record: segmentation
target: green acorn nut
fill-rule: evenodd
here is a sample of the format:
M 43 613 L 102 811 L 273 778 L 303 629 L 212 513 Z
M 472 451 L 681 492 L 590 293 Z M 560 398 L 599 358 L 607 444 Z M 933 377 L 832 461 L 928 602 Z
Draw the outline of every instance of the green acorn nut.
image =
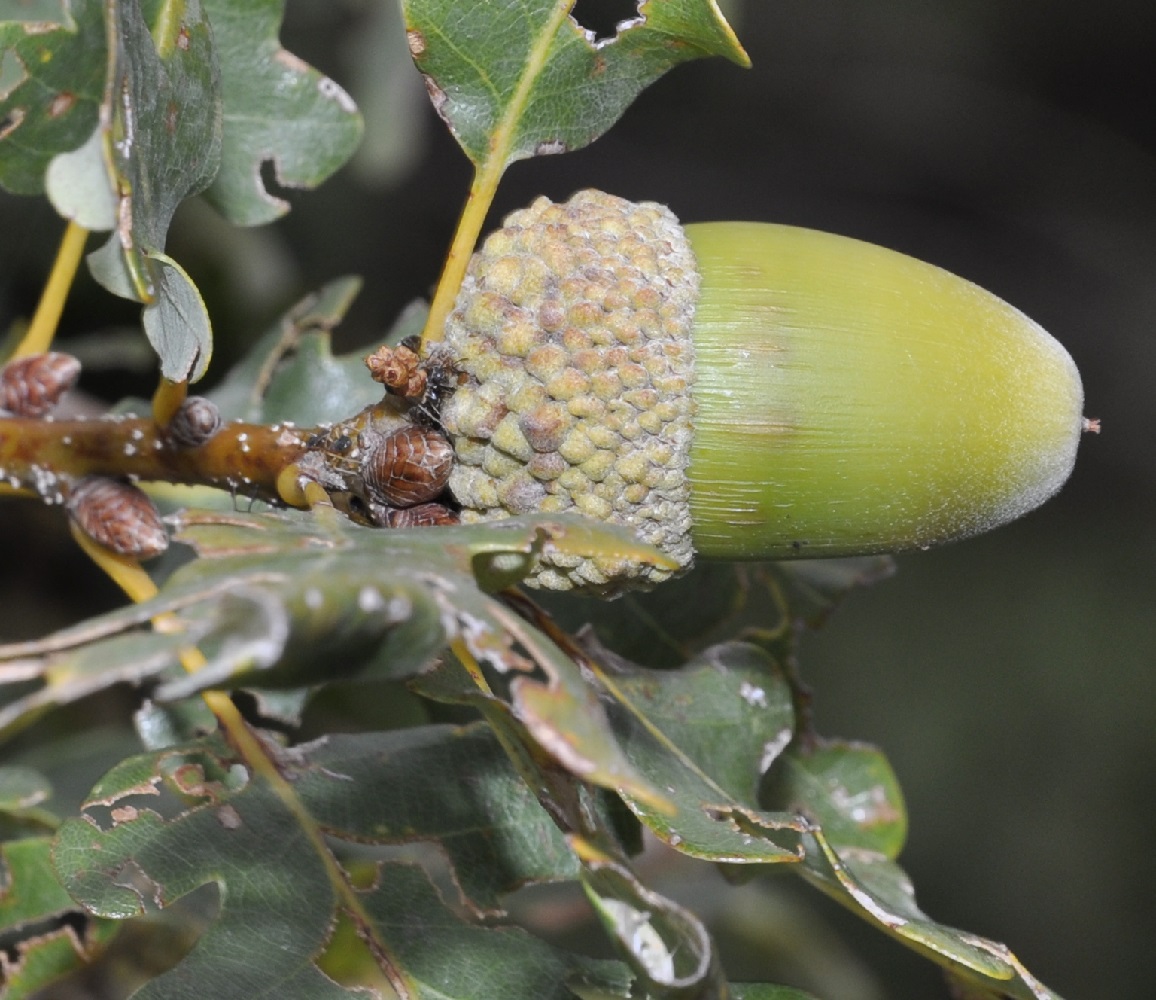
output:
M 680 224 L 664 206 L 584 190 L 562 205 L 543 198 L 510 216 L 475 255 L 445 334 L 464 379 L 441 413 L 457 457 L 449 485 L 467 522 L 540 511 L 571 511 L 625 525 L 687 569 L 694 558 L 757 559 L 857 555 L 925 547 L 977 534 L 1021 516 L 1056 492 L 1070 473 L 1083 424 L 1080 376 L 1067 352 L 1037 324 L 989 292 L 929 264 L 860 241 L 804 229 L 757 223 Z M 620 559 L 544 559 L 532 581 L 542 587 L 611 593 L 664 580 L 672 571 Z

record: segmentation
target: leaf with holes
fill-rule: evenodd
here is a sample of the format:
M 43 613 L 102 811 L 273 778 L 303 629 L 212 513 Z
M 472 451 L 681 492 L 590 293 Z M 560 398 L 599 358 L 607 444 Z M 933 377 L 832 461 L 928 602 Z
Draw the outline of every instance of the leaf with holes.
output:
M 16 23 L 0 23 L 0 39 L 11 42 L 0 63 L 0 148 L 14 152 L 0 181 L 14 190 L 36 193 L 46 179 L 47 193 L 59 212 L 92 230 L 114 229 L 112 237 L 88 258 L 94 277 L 112 293 L 145 303 L 144 326 L 167 378 L 177 382 L 203 376 L 212 350 L 211 326 L 200 294 L 179 265 L 164 253 L 169 224 L 179 203 L 212 185 L 207 196 L 233 221 L 248 225 L 268 221 L 286 212 L 287 204 L 264 189 L 261 166 L 271 162 L 278 181 L 288 187 L 316 187 L 351 155 L 361 134 L 361 120 L 349 98 L 336 84 L 281 48 L 277 36 L 284 0 L 170 4 L 155 0 L 127 0 L 115 5 L 78 0 L 72 21 L 53 31 L 33 32 Z
M 106 244 L 88 258 L 95 278 L 115 294 L 146 303 L 145 326 L 160 359 L 163 376 L 175 381 L 202 376 L 211 354 L 210 324 L 199 294 L 177 263 L 163 254 L 172 214 L 183 200 L 207 187 L 218 170 L 221 141 L 219 77 L 211 28 L 199 3 L 188 3 L 175 12 L 168 5 L 126 0 L 105 10 L 106 29 L 90 37 L 89 44 L 106 44 L 107 76 L 98 131 L 100 144 L 65 160 L 66 169 L 49 173 L 49 196 L 66 205 L 86 168 L 97 176 L 103 171 L 105 186 L 113 196 L 114 232 Z M 91 182 L 94 191 L 100 188 L 99 175 Z
M 268 164 L 277 183 L 285 188 L 314 188 L 352 157 L 362 134 L 362 118 L 343 88 L 283 48 L 278 36 L 285 0 L 203 0 L 214 30 L 223 98 L 223 142 L 220 169 L 206 196 L 230 221 L 240 225 L 256 225 L 274 220 L 289 211 L 289 204 L 269 191 L 261 177 L 262 168 Z
M 660 804 L 664 797 L 639 776 L 618 747 L 577 664 L 541 632 L 479 587 L 478 580 L 500 578 L 503 586 L 529 570 L 536 552 L 544 548 L 586 554 L 610 550 L 643 559 L 663 558 L 626 531 L 571 517 L 525 517 L 498 523 L 428 529 L 385 531 L 361 527 L 329 510 L 259 514 L 188 512 L 180 517 L 176 539 L 193 546 L 201 557 L 174 573 L 158 597 L 32 643 L 0 647 L 0 680 L 40 680 L 41 686 L 2 707 L 0 731 L 17 729 L 40 713 L 120 682 L 151 683 L 156 701 L 177 701 L 214 687 L 302 687 L 345 679 L 399 679 L 419 672 L 455 639 L 508 686 L 507 696 L 541 745 L 564 765 L 596 784 L 629 790 L 641 800 Z M 193 674 L 182 670 L 182 654 L 197 647 L 207 662 Z M 164 629 L 143 630 L 150 620 L 164 615 Z
M 575 0 L 511 0 L 502 4 L 464 4 L 454 0 L 403 0 L 407 37 L 415 63 L 424 76 L 435 108 L 473 163 L 504 166 L 531 156 L 578 150 L 608 131 L 642 90 L 679 62 L 720 54 L 745 67 L 750 62 L 713 0 L 642 0 L 637 18 L 623 24 L 614 38 L 598 41 L 568 15 Z
M 6 944 L 0 951 L 0 980 L 6 1000 L 29 997 L 63 975 L 81 968 L 108 942 L 118 925 L 108 921 L 76 921 L 80 908 L 59 883 L 51 863 L 52 839 L 47 837 L 31 837 L 0 844 L 0 937 Z
M 414 996 L 572 997 L 568 984 L 625 995 L 630 979 L 622 965 L 570 956 L 513 927 L 484 927 L 454 913 L 439 897 L 424 872 L 411 866 L 383 865 L 366 888 L 357 884 L 342 861 L 353 843 L 389 841 L 392 834 L 379 826 L 392 795 L 373 765 L 409 748 L 414 766 L 422 767 L 424 745 L 438 750 L 444 730 L 431 739 L 424 732 L 330 738 L 315 745 L 285 751 L 265 743 L 260 753 L 236 751 L 217 738 L 127 760 L 103 777 L 76 818 L 62 826 L 54 855 L 68 892 L 94 912 L 117 920 L 162 909 L 203 885 L 217 885 L 220 911 L 192 952 L 179 965 L 148 983 L 137 998 L 250 997 L 258 994 L 305 1000 L 361 995 L 334 982 L 316 965 L 341 909 L 352 917 L 372 959 L 392 983 Z M 518 836 L 501 812 L 511 793 L 533 810 L 525 792 L 507 782 L 490 786 L 495 798 L 460 797 L 471 789 L 459 767 L 452 773 L 436 752 L 429 759 L 430 790 L 443 789 L 451 799 L 438 821 L 439 799 L 425 803 L 424 835 Z M 506 766 L 499 756 L 478 759 L 480 774 Z
M 327 829 L 340 830 L 359 841 L 394 844 L 428 842 L 436 846 L 450 863 L 455 885 L 471 912 L 481 917 L 502 915 L 501 896 L 527 884 L 576 879 L 581 869 L 560 831 L 513 768 L 490 728 L 480 723 L 463 728 L 427 726 L 384 733 L 335 736 L 315 751 L 317 765 L 301 772 L 294 787 L 308 800 L 319 823 Z
M 103 39 L 102 5 L 96 0 L 76 0 L 66 6 L 58 2 L 38 12 L 20 7 L 19 18 L 8 12 L 0 21 L 0 186 L 15 194 L 38 194 L 44 191 L 44 173 L 55 155 L 79 148 L 93 132 L 104 88 L 106 64 L 101 44 L 92 45 L 93 38 Z
M 733 864 L 794 863 L 801 861 L 801 837 L 808 825 L 791 813 L 760 810 L 757 795 L 762 776 L 793 738 L 795 721 L 791 690 L 778 664 L 758 647 L 736 642 L 713 647 L 677 671 L 652 671 L 633 665 L 592 644 L 586 648 L 604 691 L 612 729 L 635 767 L 652 785 L 665 791 L 676 810 L 656 809 L 624 793 L 628 806 L 656 836 L 681 852 L 702 859 Z
M 946 969 L 950 974 L 981 994 L 1018 1000 L 1061 1000 L 1058 996 L 1037 980 L 1005 945 L 935 922 L 918 908 L 911 883 L 903 869 L 880 853 L 859 849 L 836 851 L 818 828 L 805 837 L 806 859 L 798 871 L 819 888 L 870 923 Z
M 871 745 L 841 741 L 815 740 L 812 745 L 792 746 L 773 763 L 761 798 L 772 808 L 800 813 L 822 828 L 826 841 L 838 850 L 872 851 L 890 859 L 897 857 L 903 847 L 907 830 L 907 814 L 898 781 L 885 756 Z

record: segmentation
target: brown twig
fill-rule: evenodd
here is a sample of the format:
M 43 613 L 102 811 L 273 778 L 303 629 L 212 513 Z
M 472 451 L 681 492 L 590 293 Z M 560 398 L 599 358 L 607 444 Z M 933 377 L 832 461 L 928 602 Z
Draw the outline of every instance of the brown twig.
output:
M 11 489 L 35 493 L 49 503 L 63 503 L 72 487 L 85 476 L 97 475 L 218 487 L 249 497 L 271 501 L 283 500 L 277 488 L 277 476 L 288 466 L 300 460 L 316 431 L 283 424 L 270 426 L 240 422 L 226 423 L 210 440 L 195 448 L 183 448 L 150 418 L 102 418 L 94 420 L 42 420 L 16 417 L 0 419 L 0 479 Z

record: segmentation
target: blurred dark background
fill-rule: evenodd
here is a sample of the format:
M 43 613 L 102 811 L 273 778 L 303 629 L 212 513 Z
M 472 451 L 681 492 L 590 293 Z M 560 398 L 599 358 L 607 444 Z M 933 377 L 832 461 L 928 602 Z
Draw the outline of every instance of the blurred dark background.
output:
M 1085 438 L 1073 480 L 1046 508 L 996 534 L 936 552 L 903 556 L 895 579 L 852 597 L 822 632 L 806 639 L 801 658 L 824 734 L 875 741 L 887 751 L 907 793 L 912 831 L 904 857 L 924 909 L 937 919 L 1006 942 L 1035 974 L 1064 997 L 1148 997 L 1156 977 L 1156 805 L 1156 336 L 1156 5 L 1147 0 L 747 0 L 726 5 L 755 66 L 746 72 L 718 59 L 678 68 L 644 94 L 615 129 L 585 151 L 514 165 L 499 194 L 494 219 L 542 192 L 559 199 L 586 185 L 669 204 L 684 221 L 731 218 L 785 222 L 837 231 L 925 258 L 987 287 L 1037 319 L 1068 347 L 1084 375 L 1088 415 L 1102 419 L 1103 435 Z M 367 284 L 340 336 L 345 349 L 369 342 L 407 302 L 431 289 L 469 182 L 467 163 L 429 107 L 397 34 L 392 4 L 368 0 L 289 3 L 285 44 L 342 82 L 367 112 L 369 137 L 359 159 L 316 193 L 289 193 L 294 212 L 270 228 L 237 233 L 196 203 L 179 213 L 169 247 L 205 292 L 218 332 L 218 377 L 266 323 L 298 296 L 341 273 L 361 273 Z M 115 591 L 73 552 L 57 511 L 7 500 L 0 509 L 0 640 L 36 635 L 117 602 Z M 848 937 L 851 971 L 826 1000 L 945 996 L 934 968 L 815 898 L 815 918 Z M 30 313 L 61 231 L 50 211 L 36 200 L 0 196 L 0 324 Z M 136 308 L 111 299 L 84 277 L 65 316 L 65 337 L 83 352 L 87 335 L 137 321 Z M 91 361 L 85 387 L 110 398 L 151 385 L 136 339 Z M 577 16 L 604 35 L 634 8 L 628 1 L 580 0 Z M 758 939 L 753 949 L 735 948 L 736 971 L 757 976 Z

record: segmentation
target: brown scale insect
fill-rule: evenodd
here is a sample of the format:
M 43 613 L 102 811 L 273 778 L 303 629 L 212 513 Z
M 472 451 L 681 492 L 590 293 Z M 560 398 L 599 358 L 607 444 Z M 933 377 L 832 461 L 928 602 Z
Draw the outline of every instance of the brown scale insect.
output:
M 168 548 L 169 538 L 154 502 L 137 486 L 126 481 L 102 476 L 88 476 L 81 480 L 73 490 L 67 502 L 68 512 L 79 528 L 93 540 L 117 553 L 143 560 L 158 556 Z
M 166 429 L 167 436 L 176 446 L 186 449 L 196 448 L 208 441 L 221 428 L 222 422 L 218 406 L 208 399 L 200 396 L 190 396 L 182 403 Z
M 402 528 L 431 527 L 459 524 L 460 515 L 443 504 L 430 502 L 407 508 L 381 508 L 381 522 L 384 527 L 398 529 Z
M 398 429 L 382 438 L 366 457 L 363 469 L 363 478 L 373 500 L 391 507 L 409 508 L 431 501 L 445 489 L 453 466 L 454 456 L 452 446 L 444 436 L 432 428 L 410 425 Z
M 15 359 L 0 367 L 0 407 L 19 417 L 38 418 L 48 413 L 57 403 L 66 391 L 74 385 L 80 373 L 81 364 L 74 356 L 59 352 L 47 352 Z

